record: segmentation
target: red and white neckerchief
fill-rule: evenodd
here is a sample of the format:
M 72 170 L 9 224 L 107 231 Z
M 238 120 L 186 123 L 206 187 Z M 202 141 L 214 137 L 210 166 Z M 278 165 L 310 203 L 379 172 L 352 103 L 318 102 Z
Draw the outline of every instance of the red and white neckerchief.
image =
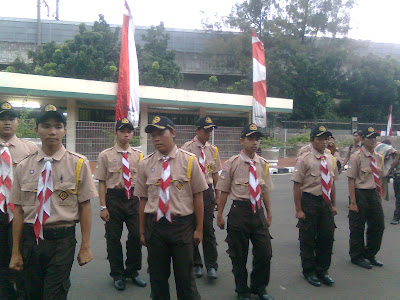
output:
M 331 184 L 330 175 L 328 167 L 326 158 L 325 156 L 321 156 L 320 158 L 321 162 L 321 176 L 322 192 L 322 196 L 324 200 L 327 204 L 329 204 L 331 200 Z
M 53 191 L 52 167 L 52 163 L 53 159 L 50 157 L 43 157 L 44 165 L 38 180 L 37 197 L 39 201 L 39 206 L 36 215 L 35 219 L 34 230 L 36 237 L 37 242 L 39 242 L 39 239 L 44 239 L 43 234 L 43 225 L 50 216 L 51 198 Z
M 122 151 L 122 167 L 124 183 L 125 191 L 127 199 L 130 199 L 131 197 L 131 176 L 129 163 L 128 154 L 125 150 L 123 153 Z
M 205 151 L 204 153 L 205 146 L 199 145 L 200 151 L 200 156 L 198 160 L 199 164 L 200 167 L 204 175 L 206 175 L 206 160 Z M 195 139 L 192 140 L 195 141 Z
M 378 172 L 376 161 L 372 154 L 371 157 L 371 168 L 373 172 L 374 179 L 376 186 L 376 188 L 379 194 L 382 195 L 381 184 L 380 186 L 380 181 L 379 170 Z
M 11 190 L 13 179 L 12 159 L 11 155 L 9 151 L 9 143 L 1 143 L 2 148 L 0 151 L 0 210 L 4 213 L 8 213 L 8 221 L 11 222 L 13 218 L 13 214 L 15 205 L 9 202 L 9 197 Z
M 171 176 L 171 172 L 170 167 L 168 161 L 171 158 L 168 156 L 164 156 L 163 159 L 162 171 L 161 176 L 160 182 L 159 197 L 159 203 L 157 213 L 157 221 L 164 217 L 170 222 L 172 223 L 171 213 L 169 208 L 170 190 Z
M 240 156 L 243 161 L 244 161 L 249 164 L 249 186 L 250 196 L 251 206 L 253 213 L 255 213 L 257 209 L 261 209 L 261 195 L 259 183 L 257 176 L 257 172 L 255 162 L 254 160 L 246 161 L 244 159 L 241 154 Z

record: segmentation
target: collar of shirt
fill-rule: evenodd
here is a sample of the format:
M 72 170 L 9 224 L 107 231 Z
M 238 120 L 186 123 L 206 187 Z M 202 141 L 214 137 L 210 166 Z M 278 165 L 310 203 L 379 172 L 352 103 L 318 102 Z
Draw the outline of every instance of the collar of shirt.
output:
M 207 142 L 203 145 L 199 140 L 197 136 L 195 136 L 194 141 L 195 145 L 200 146 L 198 147 L 205 148 L 207 145 L 208 147 L 208 142 Z
M 66 150 L 64 146 L 62 145 L 60 149 L 50 157 L 54 158 L 53 159 L 58 161 L 62 159 L 62 158 L 66 152 Z M 36 159 L 37 161 L 41 161 L 44 157 L 48 157 L 48 155 L 47 155 L 43 152 L 42 148 L 40 148 L 37 155 Z
M 371 157 L 372 156 L 372 152 L 371 154 L 363 145 L 361 148 L 362 152 L 366 155 L 364 156 Z
M 355 145 L 353 146 L 358 147 L 362 147 L 362 142 L 361 141 Z
M 253 159 L 252 159 L 245 154 L 244 151 L 240 151 L 240 154 L 242 158 L 244 161 L 244 162 L 248 163 L 252 160 L 257 163 L 260 163 L 260 159 L 258 155 L 257 154 L 256 152 Z
M 174 145 L 174 146 L 170 152 L 167 156 L 168 156 L 172 159 L 176 157 L 177 151 L 178 149 L 176 145 Z M 157 149 L 155 156 L 156 154 L 156 158 L 157 160 L 161 160 L 163 159 L 165 155 L 160 152 Z
M 116 145 L 115 143 L 114 148 L 118 153 L 128 152 L 129 153 L 133 153 L 133 151 L 132 147 L 129 146 L 127 149 L 122 149 L 117 143 Z
M 315 151 L 315 148 L 311 147 L 311 152 L 317 159 L 321 159 L 322 156 L 326 156 L 325 150 L 323 154 L 319 153 L 316 149 Z
M 13 135 L 13 137 L 7 141 L 6 141 L 1 138 L 0 139 L 0 144 L 3 143 L 7 143 L 12 146 L 16 146 L 16 144 L 17 144 L 19 140 L 17 136 L 15 135 Z

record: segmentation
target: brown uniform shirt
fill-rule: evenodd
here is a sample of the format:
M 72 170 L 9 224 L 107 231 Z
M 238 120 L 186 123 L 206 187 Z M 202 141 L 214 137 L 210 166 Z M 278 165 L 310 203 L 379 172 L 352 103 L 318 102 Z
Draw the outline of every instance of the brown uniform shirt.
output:
M 250 201 L 249 176 L 249 161 L 251 160 L 242 150 L 241 153 L 233 156 L 225 162 L 223 169 L 218 180 L 216 189 L 229 194 L 230 199 L 235 200 Z M 259 182 L 261 193 L 265 193 L 270 191 L 273 189 L 273 185 L 269 171 L 269 164 L 265 159 L 255 154 L 254 160 L 257 174 L 257 178 Z
M 311 151 L 305 153 L 300 157 L 298 159 L 293 173 L 291 177 L 291 180 L 300 184 L 302 191 L 318 196 L 322 196 L 321 169 L 321 158 L 322 154 L 318 152 L 312 147 Z M 338 171 L 332 155 L 325 152 L 328 168 L 330 175 L 331 183 L 337 180 L 338 176 Z
M 29 155 L 34 153 L 38 151 L 38 148 L 35 143 L 21 139 L 19 139 L 15 134 L 10 140 L 6 142 L 2 139 L 0 137 L 0 149 L 2 149 L 3 148 L 2 143 L 8 143 L 9 145 L 9 150 L 12 158 L 14 175 L 15 173 L 15 168 L 18 163 Z
M 370 153 L 363 145 L 360 150 L 351 155 L 346 174 L 347 177 L 355 179 L 355 189 L 372 189 L 376 188 L 376 184 L 374 180 L 373 172 L 371 168 L 371 157 L 373 156 L 375 159 L 378 171 L 381 173 L 383 161 L 383 156 L 377 153 L 378 152 Z
M 79 221 L 79 203 L 84 202 L 92 198 L 99 197 L 93 180 L 89 163 L 86 157 L 76 153 L 68 151 L 63 146 L 52 156 L 53 160 L 52 165 L 53 193 L 51 197 L 51 201 L 50 216 L 43 226 L 62 225 L 71 225 Z M 22 206 L 24 213 L 24 223 L 34 224 L 39 204 L 37 197 L 38 180 L 44 165 L 43 158 L 47 156 L 40 148 L 37 152 L 24 159 L 18 164 L 16 168 L 14 181 L 10 197 L 10 202 Z M 78 185 L 76 181 L 77 165 L 80 159 L 84 159 L 79 174 Z
M 206 164 L 206 178 L 207 184 L 213 184 L 212 174 L 219 172 L 221 169 L 221 162 L 220 157 L 218 153 L 218 149 L 216 146 L 212 145 L 207 141 L 204 146 L 198 139 L 197 136 L 192 140 L 187 142 L 180 148 L 196 155 L 197 159 L 199 160 L 201 153 L 201 148 L 204 147 L 205 158 Z
M 297 157 L 297 159 L 304 154 L 311 151 L 312 147 L 312 145 L 310 144 L 307 145 L 302 147 L 298 150 Z M 329 149 L 325 149 L 325 153 L 327 154 L 331 154 L 330 150 Z
M 360 142 L 356 145 L 354 145 L 354 144 L 350 146 L 349 147 L 348 153 L 346 155 L 347 158 L 350 158 L 351 156 L 352 155 L 356 152 L 360 150 L 362 146 L 362 143 Z
M 198 161 L 194 154 L 185 151 L 175 146 L 169 154 L 170 159 L 168 161 L 171 172 L 171 177 L 169 206 L 172 216 L 185 216 L 194 213 L 193 194 L 199 193 L 209 189 L 198 163 Z M 164 155 L 157 151 L 145 157 L 141 162 L 140 161 L 134 193 L 135 196 L 149 198 L 143 212 L 155 214 L 158 208 L 160 183 Z
M 104 150 L 99 154 L 96 168 L 94 174 L 94 178 L 101 181 L 105 181 L 106 187 L 108 189 L 124 189 L 124 183 L 122 167 L 122 152 L 127 151 L 130 170 L 131 176 L 131 180 L 132 186 L 134 186 L 139 163 L 143 156 L 142 152 L 131 147 L 125 150 L 121 148 L 117 143 L 112 147 Z

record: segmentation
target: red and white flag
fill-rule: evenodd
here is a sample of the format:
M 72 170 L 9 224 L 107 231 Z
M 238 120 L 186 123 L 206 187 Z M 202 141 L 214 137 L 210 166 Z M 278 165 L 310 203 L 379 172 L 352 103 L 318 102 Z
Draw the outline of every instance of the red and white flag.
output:
M 387 136 L 391 136 L 392 134 L 392 106 L 390 106 L 389 111 L 388 119 L 387 128 Z
M 260 127 L 265 128 L 267 124 L 266 113 L 266 99 L 267 95 L 266 78 L 265 52 L 263 43 L 259 39 L 254 31 L 252 31 L 252 41 L 253 63 L 253 123 Z
M 116 107 L 116 121 L 117 121 L 123 118 L 128 118 L 136 128 L 138 126 L 140 109 L 139 102 L 139 77 L 137 56 L 134 35 L 135 27 L 132 16 L 133 4 L 133 0 L 124 0 L 125 11 L 123 18 L 121 49 L 119 71 L 118 87 Z

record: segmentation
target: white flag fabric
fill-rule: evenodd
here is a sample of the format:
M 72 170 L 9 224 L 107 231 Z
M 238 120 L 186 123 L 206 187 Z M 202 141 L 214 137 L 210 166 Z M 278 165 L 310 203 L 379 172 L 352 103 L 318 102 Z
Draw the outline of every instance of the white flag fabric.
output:
M 267 95 L 266 78 L 266 74 L 265 55 L 264 46 L 257 36 L 253 30 L 252 32 L 252 40 L 253 62 L 253 123 L 260 127 L 264 128 L 267 126 L 266 109 L 266 99 Z

